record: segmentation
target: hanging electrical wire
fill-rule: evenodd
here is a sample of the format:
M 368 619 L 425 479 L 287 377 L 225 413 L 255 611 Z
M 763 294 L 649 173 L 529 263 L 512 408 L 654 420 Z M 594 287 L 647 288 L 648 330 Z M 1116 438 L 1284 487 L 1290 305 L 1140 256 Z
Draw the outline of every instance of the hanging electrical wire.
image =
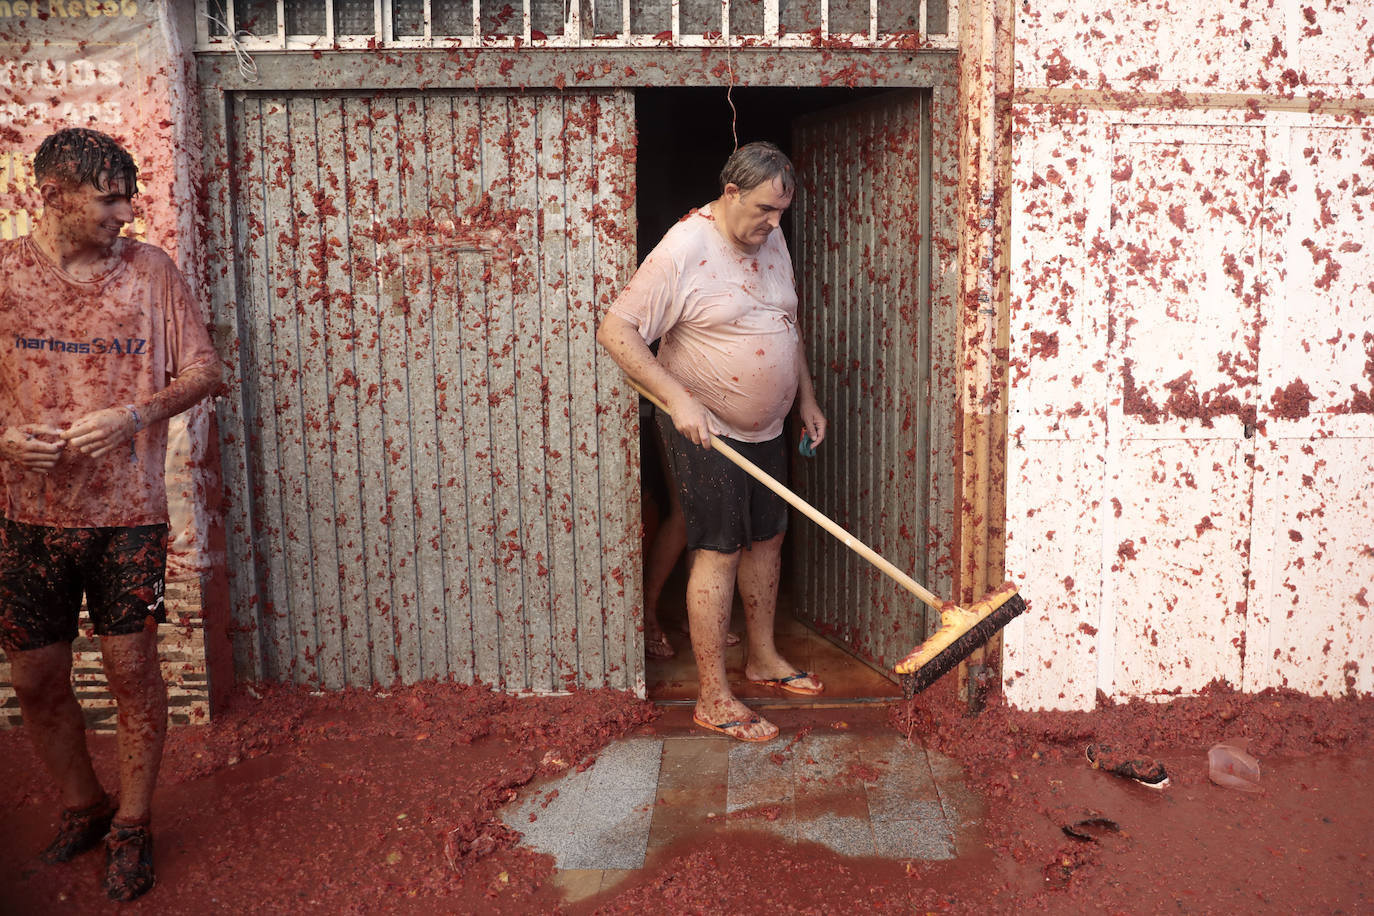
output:
M 227 36 L 232 45 L 240 75 L 249 83 L 255 83 L 259 81 L 258 69 L 254 60 L 243 44 L 242 37 L 258 38 L 254 33 L 245 29 L 240 29 L 231 33 L 228 25 L 210 13 L 206 13 L 207 20 L 221 29 Z
M 731 124 L 733 143 L 733 151 L 738 150 L 739 146 L 737 129 L 738 113 L 732 97 L 732 92 L 735 85 L 735 73 L 733 68 L 731 44 L 727 38 L 726 47 L 728 76 L 727 99 L 732 115 Z

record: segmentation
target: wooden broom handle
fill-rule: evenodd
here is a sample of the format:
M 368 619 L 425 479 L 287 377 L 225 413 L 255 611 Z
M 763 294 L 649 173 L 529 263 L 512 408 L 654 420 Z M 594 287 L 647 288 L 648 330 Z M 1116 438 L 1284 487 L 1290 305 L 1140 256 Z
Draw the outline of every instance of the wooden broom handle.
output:
M 937 612 L 942 609 L 944 602 L 871 548 L 851 534 L 712 433 L 710 441 L 712 447 L 824 529 L 842 543 L 891 578 Z M 671 416 L 665 405 L 633 379 L 629 379 L 631 386 L 655 405 Z

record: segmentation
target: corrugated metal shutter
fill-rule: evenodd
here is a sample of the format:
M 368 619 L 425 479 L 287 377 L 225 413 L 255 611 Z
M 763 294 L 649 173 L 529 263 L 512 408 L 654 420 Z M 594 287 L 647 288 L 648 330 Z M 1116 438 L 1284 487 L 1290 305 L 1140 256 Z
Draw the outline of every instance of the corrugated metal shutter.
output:
M 830 420 L 829 436 L 815 459 L 794 459 L 794 479 L 803 496 L 865 543 L 933 589 L 948 589 L 948 582 L 930 582 L 929 575 L 949 547 L 954 391 L 932 381 L 952 355 L 952 324 L 931 319 L 930 95 L 903 91 L 858 105 L 825 111 L 798 124 L 793 138 L 800 181 L 794 207 L 794 250 L 808 354 L 820 404 Z M 797 571 L 792 587 L 798 611 L 862 656 L 890 667 L 926 635 L 930 617 L 920 602 L 811 523 L 797 515 L 791 534 Z
M 578 685 L 643 689 L 641 638 L 637 629 L 640 581 L 638 498 L 633 409 L 597 409 L 620 372 L 595 346 L 596 319 L 633 268 L 633 102 L 629 93 L 431 93 L 239 95 L 231 103 L 233 221 L 239 351 L 232 357 L 240 398 L 229 405 L 226 434 L 236 665 L 240 677 L 290 680 L 333 688 L 450 677 L 515 690 L 551 691 Z

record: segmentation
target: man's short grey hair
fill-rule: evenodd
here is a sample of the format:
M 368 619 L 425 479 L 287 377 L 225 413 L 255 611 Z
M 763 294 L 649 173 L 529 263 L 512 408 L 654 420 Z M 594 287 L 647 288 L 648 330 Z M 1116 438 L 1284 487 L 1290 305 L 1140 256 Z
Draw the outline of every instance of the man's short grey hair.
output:
M 740 147 L 730 156 L 720 174 L 720 185 L 722 194 L 727 184 L 734 184 L 744 193 L 758 186 L 776 179 L 780 181 L 785 192 L 790 193 L 795 189 L 795 172 L 791 161 L 775 144 L 765 141 L 756 141 Z

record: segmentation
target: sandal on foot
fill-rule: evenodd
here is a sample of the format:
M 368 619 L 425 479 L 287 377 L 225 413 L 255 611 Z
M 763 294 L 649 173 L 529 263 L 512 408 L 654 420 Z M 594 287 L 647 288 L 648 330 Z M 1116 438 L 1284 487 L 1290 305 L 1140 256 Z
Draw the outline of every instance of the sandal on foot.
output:
M 106 839 L 106 873 L 104 885 L 110 899 L 122 902 L 128 902 L 148 892 L 156 884 L 152 861 L 152 836 L 146 824 L 128 825 L 113 824 Z
M 800 672 L 783 678 L 755 680 L 751 679 L 751 683 L 778 688 L 787 692 L 807 696 L 816 696 L 822 694 L 824 690 L 824 686 L 819 679 L 813 673 L 805 672 Z M 793 682 L 804 679 L 813 679 L 818 686 L 812 687 L 803 687 Z
M 40 859 L 47 864 L 63 863 L 99 845 L 109 831 L 116 809 L 113 799 L 107 794 L 98 802 L 83 809 L 65 809 L 62 813 L 58 834 L 40 854 Z
M 760 743 L 769 741 L 776 737 L 779 731 L 774 725 L 772 733 L 762 736 L 750 737 L 732 732 L 764 721 L 758 716 L 753 716 L 746 720 L 734 720 L 718 724 L 710 723 L 694 713 L 694 720 L 695 724 L 706 729 L 721 733 L 740 741 L 752 743 Z

